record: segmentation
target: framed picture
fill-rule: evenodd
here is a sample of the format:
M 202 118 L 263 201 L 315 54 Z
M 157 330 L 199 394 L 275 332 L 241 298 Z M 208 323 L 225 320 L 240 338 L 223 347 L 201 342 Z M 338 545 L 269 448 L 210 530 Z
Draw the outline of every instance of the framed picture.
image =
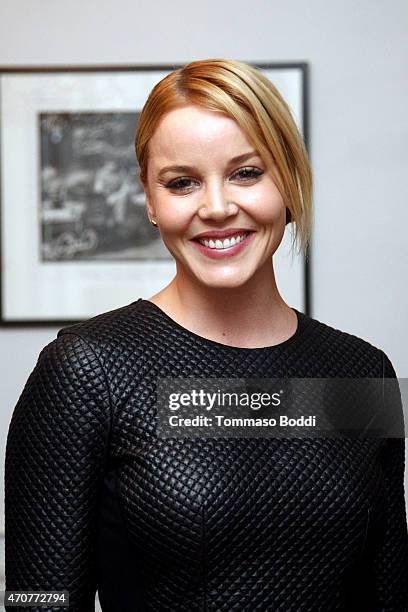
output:
M 0 69 L 1 243 L 0 325 L 66 325 L 130 303 L 141 297 L 147 298 L 169 282 L 176 272 L 174 260 L 161 240 L 159 232 L 149 222 L 134 149 L 134 137 L 139 115 L 150 91 L 159 80 L 181 65 L 152 66 Z M 308 67 L 307 63 L 260 64 L 248 62 L 262 70 L 277 87 L 289 105 L 299 128 L 309 146 L 308 112 Z M 302 257 L 289 254 L 292 226 L 288 224 L 283 243 L 273 258 L 278 285 L 286 301 L 307 314 L 310 306 L 309 265 Z

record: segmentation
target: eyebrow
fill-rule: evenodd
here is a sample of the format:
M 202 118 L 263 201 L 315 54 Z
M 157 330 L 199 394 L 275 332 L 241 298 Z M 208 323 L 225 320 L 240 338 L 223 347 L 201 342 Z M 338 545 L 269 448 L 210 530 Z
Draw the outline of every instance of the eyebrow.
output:
M 170 166 L 165 166 L 159 171 L 158 176 L 160 176 L 170 171 L 179 172 L 192 172 L 196 169 L 192 166 L 184 165 L 172 165 Z M 227 165 L 231 165 L 237 163 L 241 163 L 246 161 L 255 157 L 260 157 L 258 153 L 254 150 L 240 155 L 230 159 Z

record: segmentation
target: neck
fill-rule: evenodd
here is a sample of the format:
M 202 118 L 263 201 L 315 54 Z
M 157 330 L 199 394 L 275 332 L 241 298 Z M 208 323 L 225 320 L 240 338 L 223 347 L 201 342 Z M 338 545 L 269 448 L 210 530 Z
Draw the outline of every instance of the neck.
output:
M 211 287 L 198 283 L 195 279 L 179 272 L 165 288 L 153 296 L 150 301 L 154 302 L 179 323 L 198 334 L 221 342 L 239 346 L 260 346 L 271 345 L 282 341 L 294 333 L 297 323 L 296 315 L 279 294 L 276 284 L 273 266 L 269 261 L 267 266 L 243 285 L 235 287 Z

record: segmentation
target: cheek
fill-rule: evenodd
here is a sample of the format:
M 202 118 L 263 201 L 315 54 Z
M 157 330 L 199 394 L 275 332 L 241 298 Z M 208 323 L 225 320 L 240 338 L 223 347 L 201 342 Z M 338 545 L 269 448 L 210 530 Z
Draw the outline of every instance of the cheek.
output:
M 249 194 L 245 201 L 246 212 L 251 215 L 260 225 L 266 225 L 276 223 L 280 221 L 283 216 L 285 219 L 285 207 L 282 196 L 276 186 L 266 185 Z
M 172 235 L 187 231 L 193 217 L 191 201 L 190 203 L 187 199 L 178 198 L 176 199 L 165 195 L 156 199 L 156 208 L 160 221 L 160 227 L 163 234 Z

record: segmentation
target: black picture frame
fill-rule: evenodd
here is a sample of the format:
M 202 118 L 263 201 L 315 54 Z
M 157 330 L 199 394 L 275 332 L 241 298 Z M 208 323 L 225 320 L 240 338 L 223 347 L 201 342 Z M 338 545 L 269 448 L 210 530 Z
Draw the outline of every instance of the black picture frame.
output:
M 98 142 L 98 133 L 125 134 L 124 125 L 130 125 L 132 109 L 119 101 L 116 108 L 111 100 L 104 108 L 93 108 L 87 98 L 98 100 L 98 89 L 122 79 L 125 85 L 137 77 L 145 85 L 144 100 L 154 81 L 184 64 L 140 64 L 142 65 L 0 67 L 0 152 L 1 164 L 0 189 L 0 326 L 5 327 L 65 326 L 133 301 L 144 294 L 133 282 L 133 298 L 124 290 L 112 304 L 96 302 L 87 310 L 87 299 L 101 290 L 108 261 L 113 262 L 114 275 L 120 268 L 118 262 L 153 262 L 159 267 L 171 261 L 156 245 L 147 258 L 141 255 L 143 247 L 132 249 L 128 259 L 114 258 L 123 246 L 105 250 L 90 256 L 91 233 L 87 234 L 88 242 L 82 240 L 86 226 L 79 215 L 90 208 L 90 191 L 85 189 L 101 169 L 91 164 Z M 310 156 L 309 67 L 307 62 L 246 62 L 270 75 L 291 107 L 297 106 L 297 120 Z M 306 314 L 311 315 L 311 245 L 299 265 L 301 272 L 301 303 L 296 305 Z M 83 142 L 93 142 L 86 164 L 87 178 L 80 180 L 81 168 L 76 159 L 72 173 L 66 171 L 73 159 L 69 147 L 61 144 L 68 133 L 75 134 L 75 147 L 83 153 Z M 89 292 L 77 314 L 67 308 L 67 300 L 72 299 L 72 303 L 82 303 L 81 289 L 72 298 L 72 269 Z M 143 239 L 150 248 L 148 232 L 153 230 L 138 208 L 139 218 L 133 220 L 134 228 L 143 228 Z M 279 78 L 290 80 L 294 104 L 279 86 Z M 124 159 L 129 160 L 127 140 L 116 145 L 123 154 L 121 171 Z M 21 246 L 16 246 L 16 228 L 21 223 Z M 59 239 L 65 223 L 70 227 L 74 228 L 66 232 L 65 241 Z M 67 236 L 79 231 L 84 232 L 70 244 Z M 102 120 L 102 128 L 95 127 L 93 114 Z M 87 265 L 90 269 L 91 287 L 86 286 Z M 133 201 L 140 205 L 141 194 L 132 193 Z M 105 169 L 105 184 L 115 174 Z M 67 193 L 77 193 L 66 207 Z M 98 237 L 107 237 L 110 231 L 105 227 Z M 108 200 L 102 189 L 99 205 Z M 106 292 L 111 295 L 114 281 L 111 277 L 111 290 L 106 282 Z M 136 114 L 143 104 L 141 100 L 132 110 Z M 37 223 L 32 223 L 34 206 L 36 206 Z M 41 274 L 46 270 L 52 270 L 48 277 Z M 109 165 L 107 157 L 103 162 L 103 168 Z M 70 279 L 71 291 L 64 279 Z M 92 200 L 99 201 L 93 190 Z M 55 158 L 62 167 L 55 168 Z M 111 193 L 118 198 L 119 189 Z M 31 150 L 35 160 L 25 150 Z M 80 249 L 87 250 L 87 258 Z M 59 311 L 59 303 L 65 305 Z M 77 95 L 78 103 L 72 101 Z

